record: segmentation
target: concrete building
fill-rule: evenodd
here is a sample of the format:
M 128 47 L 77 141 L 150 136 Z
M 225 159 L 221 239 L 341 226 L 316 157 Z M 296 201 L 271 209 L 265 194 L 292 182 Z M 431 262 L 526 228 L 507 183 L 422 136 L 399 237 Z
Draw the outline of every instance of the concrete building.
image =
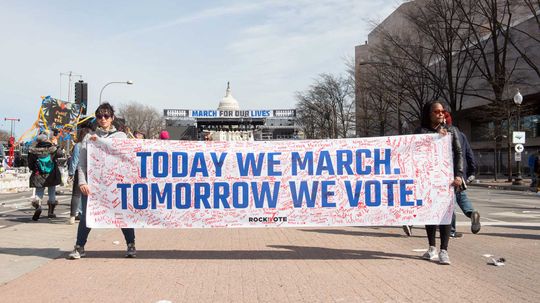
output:
M 482 76 L 480 71 L 476 69 L 468 85 L 477 96 L 463 94 L 461 106 L 458 112 L 453 112 L 454 122 L 468 137 L 477 159 L 480 174 L 493 174 L 497 171 L 502 174 L 508 172 L 507 161 L 509 154 L 514 173 L 517 167 L 514 159 L 515 155 L 512 134 L 505 131 L 509 120 L 512 131 L 517 129 L 516 118 L 519 106 L 514 105 L 513 98 L 518 89 L 523 96 L 523 102 L 520 108 L 520 127 L 526 134 L 525 150 L 521 155 L 524 175 L 528 175 L 527 158 L 540 148 L 540 78 L 516 49 L 526 53 L 533 64 L 540 68 L 540 53 L 536 50 L 540 45 L 540 32 L 538 23 L 529 9 L 521 3 L 512 9 L 511 33 L 516 47 L 509 46 L 506 61 L 511 74 L 502 97 L 507 103 L 510 109 L 510 119 L 495 119 L 488 111 L 490 101 L 485 100 L 493 97 L 493 91 L 488 83 Z M 356 114 L 357 118 L 357 136 L 379 135 L 370 131 L 367 118 L 375 116 L 370 107 L 377 105 L 366 101 L 366 87 L 363 81 L 370 76 L 370 65 L 379 64 L 389 64 L 379 57 L 374 58 L 375 50 L 385 41 L 381 32 L 389 32 L 395 35 L 413 37 L 419 34 L 407 16 L 419 6 L 426 5 L 430 0 L 409 1 L 402 4 L 390 15 L 369 33 L 367 41 L 363 44 L 355 47 Z M 404 126 L 398 111 L 411 110 L 403 106 L 389 113 L 394 124 L 388 122 L 386 135 L 411 132 L 418 124 Z M 501 123 L 503 132 L 495 133 L 496 123 Z M 428 96 L 424 102 L 431 101 Z

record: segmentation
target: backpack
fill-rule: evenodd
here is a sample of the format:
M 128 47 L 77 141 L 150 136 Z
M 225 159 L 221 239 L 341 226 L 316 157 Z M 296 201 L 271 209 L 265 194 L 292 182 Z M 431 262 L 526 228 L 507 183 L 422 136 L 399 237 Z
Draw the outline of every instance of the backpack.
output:
M 54 167 L 54 164 L 51 158 L 51 155 L 49 154 L 45 155 L 47 156 L 42 156 L 37 159 L 37 164 L 39 172 L 43 174 L 49 174 L 53 171 Z

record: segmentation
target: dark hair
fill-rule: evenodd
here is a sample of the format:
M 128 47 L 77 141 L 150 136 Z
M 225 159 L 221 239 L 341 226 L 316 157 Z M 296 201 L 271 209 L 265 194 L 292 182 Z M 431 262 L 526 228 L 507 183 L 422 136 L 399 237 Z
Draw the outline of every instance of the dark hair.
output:
M 431 127 L 431 119 L 430 117 L 433 105 L 437 104 L 441 104 L 444 110 L 445 108 L 446 110 L 445 104 L 441 101 L 432 101 L 425 104 L 424 105 L 422 109 L 421 122 L 421 127 L 424 128 L 430 129 Z
M 95 113 L 96 117 L 99 114 L 109 114 L 114 117 L 114 110 L 112 106 L 107 102 L 100 104 L 96 110 Z
M 76 143 L 81 142 L 84 138 L 91 130 L 91 128 L 87 127 L 81 127 L 83 128 L 79 128 L 77 132 Z
M 136 132 L 135 130 L 133 134 L 135 137 L 139 134 L 141 134 L 143 137 L 144 140 L 146 137 L 144 133 L 142 131 L 136 130 Z

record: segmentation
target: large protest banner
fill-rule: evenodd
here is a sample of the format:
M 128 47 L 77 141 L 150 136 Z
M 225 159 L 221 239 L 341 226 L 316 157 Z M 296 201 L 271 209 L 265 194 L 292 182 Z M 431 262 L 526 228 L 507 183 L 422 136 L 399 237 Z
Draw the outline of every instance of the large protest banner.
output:
M 269 227 L 390 225 L 421 224 L 449 224 L 452 215 L 454 192 L 450 184 L 453 179 L 453 168 L 450 135 L 427 134 L 401 136 L 328 140 L 310 140 L 238 142 L 214 142 L 113 139 L 98 139 L 88 144 L 88 177 L 91 194 L 89 198 L 87 223 L 89 227 L 197 228 L 202 227 Z

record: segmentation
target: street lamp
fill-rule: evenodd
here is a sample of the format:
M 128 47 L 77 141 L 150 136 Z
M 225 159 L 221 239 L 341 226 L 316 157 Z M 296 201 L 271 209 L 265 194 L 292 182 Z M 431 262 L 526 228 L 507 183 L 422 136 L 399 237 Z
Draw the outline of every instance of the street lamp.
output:
M 120 81 L 115 81 L 107 83 L 103 86 L 100 92 L 99 103 L 101 106 L 102 95 L 103 91 L 108 85 L 113 84 L 123 84 L 132 85 L 133 83 L 133 81 L 129 80 L 128 81 L 118 82 Z
M 519 89 L 517 89 L 517 93 L 514 95 L 513 100 L 515 104 L 516 104 L 518 108 L 517 121 L 517 130 L 521 132 L 520 110 L 521 104 L 523 100 L 523 97 L 519 91 Z M 517 162 L 517 174 L 514 182 L 512 183 L 515 185 L 522 185 L 521 166 L 521 160 Z

